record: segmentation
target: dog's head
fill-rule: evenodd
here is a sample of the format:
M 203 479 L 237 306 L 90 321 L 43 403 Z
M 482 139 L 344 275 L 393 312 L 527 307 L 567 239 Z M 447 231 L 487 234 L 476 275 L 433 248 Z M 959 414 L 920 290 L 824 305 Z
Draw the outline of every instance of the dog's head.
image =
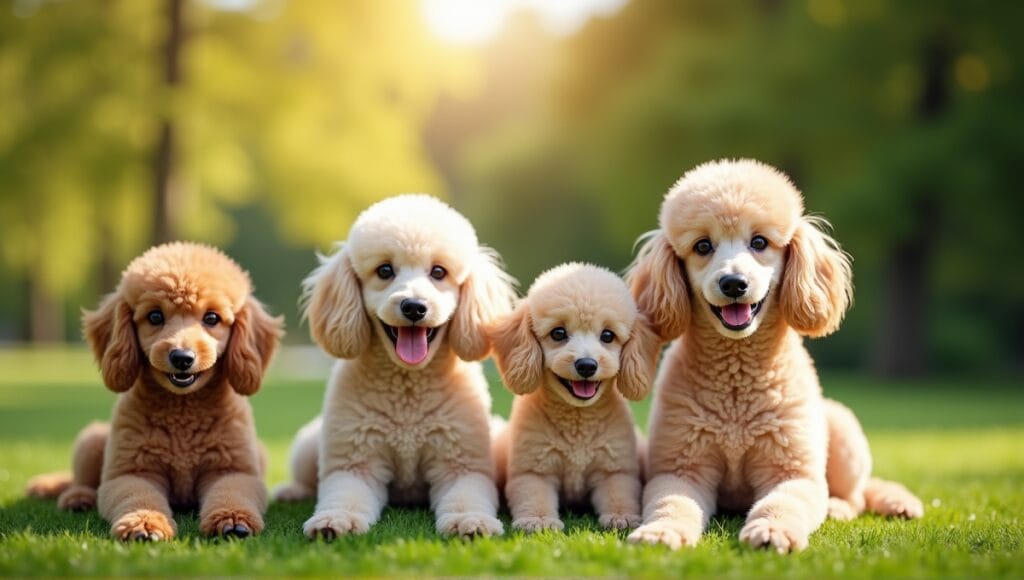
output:
M 821 228 L 825 221 L 803 215 L 802 197 L 786 176 L 773 168 L 752 160 L 709 162 L 690 171 L 668 192 L 660 210 L 660 229 L 649 234 L 627 276 L 640 310 L 651 318 L 657 332 L 666 341 L 682 335 L 693 316 L 700 316 L 727 338 L 745 338 L 755 333 L 774 307 L 784 322 L 802 334 L 813 337 L 828 335 L 838 327 L 850 303 L 852 288 L 850 259 Z
M 105 384 L 116 393 L 126 391 L 140 379 L 180 395 L 193 393 L 219 377 L 226 379 L 237 392 L 246 395 L 256 392 L 282 333 L 283 319 L 270 317 L 251 293 L 249 277 L 237 264 L 216 249 L 192 243 L 171 243 L 152 248 L 129 264 L 116 291 L 105 298 L 98 309 L 84 314 L 84 333 L 101 368 Z
M 494 328 L 494 340 L 496 359 L 505 384 L 515 393 L 527 394 L 542 386 L 570 405 L 582 407 L 594 404 L 608 388 L 616 387 L 628 398 L 639 401 L 648 393 L 655 370 L 659 341 L 637 309 L 626 285 L 619 277 L 605 269 L 590 265 L 571 263 L 550 270 L 540 276 L 512 313 Z
M 304 281 L 305 312 L 314 339 L 329 353 L 340 358 L 355 358 L 364 352 L 375 338 L 384 346 L 394 364 L 412 370 L 427 366 L 445 340 L 460 358 L 479 361 L 491 351 L 485 327 L 511 308 L 513 293 L 511 278 L 501 269 L 496 253 L 479 245 L 473 226 L 460 214 L 437 199 L 425 195 L 409 194 L 382 200 L 364 211 L 353 225 L 348 239 Z

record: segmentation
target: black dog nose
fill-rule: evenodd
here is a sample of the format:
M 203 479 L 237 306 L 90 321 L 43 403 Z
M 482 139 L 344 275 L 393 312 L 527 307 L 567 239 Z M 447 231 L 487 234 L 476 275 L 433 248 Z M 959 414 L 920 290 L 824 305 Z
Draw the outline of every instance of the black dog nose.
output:
M 575 361 L 574 366 L 579 375 L 585 378 L 588 378 L 594 375 L 598 369 L 598 364 L 593 358 L 583 358 Z
M 724 295 L 731 298 L 738 298 L 744 295 L 748 286 L 747 278 L 741 275 L 731 274 L 722 277 L 719 281 L 719 287 Z
M 420 301 L 415 299 L 404 299 L 400 304 L 400 310 L 406 318 L 412 322 L 416 322 L 424 318 L 428 310 L 427 305 Z
M 192 350 L 186 349 L 174 349 L 169 354 L 169 359 L 172 365 L 177 369 L 182 371 L 186 371 L 194 364 L 196 356 Z

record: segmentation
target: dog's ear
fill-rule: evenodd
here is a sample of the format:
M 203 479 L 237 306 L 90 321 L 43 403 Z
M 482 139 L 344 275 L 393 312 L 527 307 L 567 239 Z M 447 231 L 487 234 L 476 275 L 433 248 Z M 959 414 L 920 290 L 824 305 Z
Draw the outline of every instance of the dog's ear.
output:
M 670 341 L 681 335 L 689 324 L 690 312 L 690 303 L 683 265 L 665 236 L 659 229 L 644 236 L 647 237 L 636 258 L 627 271 L 626 278 L 633 296 L 642 315 L 649 321 L 654 332 L 664 341 Z
M 252 395 L 259 389 L 264 374 L 283 334 L 283 317 L 271 317 L 259 301 L 250 296 L 240 310 L 235 313 L 235 320 L 231 327 L 231 334 L 225 355 L 224 371 L 228 381 L 237 393 L 244 395 Z
M 324 350 L 335 357 L 347 359 L 357 357 L 369 347 L 372 338 L 370 321 L 363 304 L 360 283 L 352 265 L 347 250 L 343 247 L 330 257 L 320 257 L 321 263 L 303 282 L 304 317 L 309 320 L 311 336 Z
M 468 278 L 463 283 L 460 289 L 459 303 L 452 318 L 449 330 L 449 341 L 455 353 L 464 360 L 479 360 L 487 356 L 491 349 L 487 328 L 494 325 L 499 318 L 510 311 L 514 293 L 513 286 L 514 280 L 502 269 L 498 255 L 492 250 L 481 247 L 476 262 L 471 268 Z
M 849 306 L 852 298 L 852 274 L 850 258 L 831 237 L 820 229 L 829 225 L 822 219 L 803 217 L 789 244 L 787 260 L 780 287 L 780 310 L 791 327 L 801 334 L 811 337 L 818 337 L 828 335 L 837 329 Z
M 96 311 L 83 311 L 83 332 L 101 369 L 104 382 L 109 389 L 115 392 L 124 392 L 131 388 L 138 378 L 142 370 L 143 359 L 137 339 L 133 318 L 133 311 L 119 293 L 115 292 L 107 296 Z
M 616 382 L 616 386 L 627 399 L 636 401 L 643 400 L 649 393 L 655 376 L 658 356 L 660 351 L 661 339 L 655 334 L 646 320 L 642 315 L 637 318 L 629 338 L 623 346 L 620 356 L 620 367 Z
M 517 394 L 527 394 L 535 391 L 543 380 L 544 364 L 543 351 L 533 331 L 529 310 L 524 300 L 494 327 L 492 333 L 495 357 L 498 369 L 507 388 Z

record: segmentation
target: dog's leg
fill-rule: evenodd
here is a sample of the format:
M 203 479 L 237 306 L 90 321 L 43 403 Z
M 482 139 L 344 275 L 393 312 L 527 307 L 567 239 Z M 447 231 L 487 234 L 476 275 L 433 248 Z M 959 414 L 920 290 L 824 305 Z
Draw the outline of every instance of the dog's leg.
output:
M 559 518 L 558 509 L 559 502 L 557 481 L 550 477 L 546 478 L 533 474 L 517 474 L 510 478 L 505 489 L 513 520 L 512 528 L 530 533 L 545 530 L 563 530 L 564 524 Z
M 370 470 L 360 473 L 339 470 L 329 474 L 321 481 L 318 490 L 318 500 L 313 516 L 304 523 L 303 530 L 305 535 L 311 539 L 321 538 L 329 540 L 341 535 L 365 533 L 378 520 L 387 500 L 387 491 L 385 482 L 367 475 Z
M 624 473 L 613 473 L 602 478 L 597 484 L 592 495 L 592 501 L 599 518 L 599 522 L 604 528 L 628 529 L 637 527 L 640 523 L 640 504 L 641 486 L 638 476 Z
M 848 408 L 835 401 L 826 399 L 824 403 L 828 426 L 829 440 L 826 476 L 829 492 L 828 516 L 840 520 L 850 520 L 863 512 L 865 507 L 864 491 L 871 473 L 872 461 L 867 440 L 857 419 Z
M 278 486 L 273 493 L 274 501 L 297 501 L 316 496 L 317 492 L 317 477 L 319 458 L 319 445 L 321 429 L 321 418 L 317 417 L 298 431 L 290 451 L 290 462 L 292 481 Z
M 207 536 L 218 536 L 244 538 L 261 532 L 264 526 L 262 515 L 267 506 L 267 490 L 262 480 L 258 475 L 243 473 L 226 473 L 203 480 L 199 485 L 200 507 L 200 531 Z
M 176 527 L 168 501 L 166 485 L 156 483 L 159 479 L 141 477 L 137 475 L 124 475 L 102 482 L 98 490 L 98 508 L 101 515 L 111 523 L 111 535 L 120 540 L 156 541 L 171 539 L 176 533 Z
M 481 472 L 469 472 L 431 484 L 430 492 L 431 504 L 436 516 L 436 528 L 439 533 L 446 536 L 457 536 L 466 539 L 478 536 L 500 535 L 504 532 L 502 523 L 497 519 L 498 499 L 497 489 L 492 478 Z
M 652 477 L 645 487 L 643 495 L 643 524 L 627 537 L 633 543 L 664 544 L 675 550 L 683 546 L 695 546 L 715 510 L 717 498 L 714 485 L 707 479 L 703 482 L 698 482 L 691 478 L 686 478 L 673 474 L 660 474 Z
M 780 553 L 802 550 L 807 547 L 809 537 L 825 520 L 828 510 L 828 484 L 820 478 L 797 478 L 762 484 L 754 489 L 760 499 L 754 503 L 739 536 L 740 540 L 756 547 L 771 547 Z
M 66 472 L 36 476 L 27 485 L 27 494 L 32 497 L 50 498 L 57 497 L 57 504 L 60 509 L 78 511 L 93 509 L 96 504 L 96 491 L 99 485 L 103 462 L 104 450 L 109 432 L 109 423 L 94 422 L 86 426 L 78 435 L 73 445 L 71 474 Z
M 892 516 L 910 519 L 918 518 L 924 516 L 924 507 L 919 498 L 902 485 L 898 483 L 877 478 L 872 478 L 868 481 L 865 491 L 865 497 L 867 509 L 875 513 L 885 516 Z

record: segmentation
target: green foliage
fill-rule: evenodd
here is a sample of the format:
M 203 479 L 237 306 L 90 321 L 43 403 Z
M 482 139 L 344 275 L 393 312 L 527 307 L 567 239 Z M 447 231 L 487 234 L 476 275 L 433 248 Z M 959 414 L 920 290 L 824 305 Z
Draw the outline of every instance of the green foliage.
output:
M 623 534 L 601 531 L 590 514 L 566 514 L 567 533 L 546 533 L 529 537 L 518 534 L 467 543 L 437 537 L 429 511 L 390 508 L 369 534 L 328 544 L 308 542 L 299 532 L 314 503 L 271 504 L 264 535 L 241 542 L 208 540 L 198 535 L 196 514 L 177 515 L 181 538 L 160 545 L 126 545 L 107 539 L 108 525 L 94 512 L 83 514 L 60 512 L 53 503 L 23 498 L 23 485 L 32 474 L 67 468 L 69 445 L 77 430 L 89 420 L 107 418 L 115 396 L 104 389 L 85 351 L 0 351 L 0 365 L 12 371 L 0 377 L 0 576 L 133 575 L 375 575 L 577 575 L 785 577 L 882 576 L 1020 576 L 1024 571 L 1024 526 L 1018 517 L 1024 507 L 1024 458 L 1018 450 L 1024 427 L 1019 411 L 1024 405 L 1024 394 L 1012 383 L 983 380 L 897 382 L 877 383 L 858 376 L 825 376 L 825 391 L 850 405 L 868 428 L 878 474 L 905 482 L 921 496 L 928 510 L 923 521 L 890 521 L 868 515 L 853 522 L 828 522 L 813 536 L 808 551 L 788 557 L 741 547 L 736 538 L 743 521 L 738 517 L 716 517 L 699 547 L 679 552 L 626 545 Z M 270 484 L 286 480 L 286 448 L 294 431 L 320 409 L 323 379 L 296 380 L 282 375 L 282 358 L 264 388 L 252 400 L 259 432 L 270 450 Z M 491 371 L 497 412 L 508 413 L 509 394 L 495 382 Z M 647 403 L 635 408 L 642 423 L 647 417 Z

